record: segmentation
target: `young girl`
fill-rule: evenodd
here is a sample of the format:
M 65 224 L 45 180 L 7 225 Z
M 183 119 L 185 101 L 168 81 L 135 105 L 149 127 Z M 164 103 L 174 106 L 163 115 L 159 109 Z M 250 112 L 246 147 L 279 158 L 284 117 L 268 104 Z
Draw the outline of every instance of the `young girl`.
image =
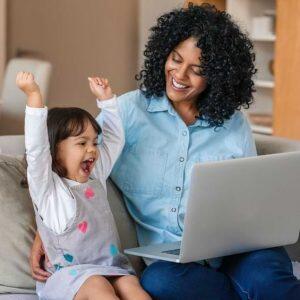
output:
M 106 180 L 124 144 L 124 135 L 118 109 L 117 102 L 106 79 L 94 78 L 89 78 L 91 91 L 98 99 L 98 105 L 102 110 L 102 141 L 98 146 L 98 136 L 101 130 L 94 118 L 87 112 L 79 108 L 55 108 L 48 111 L 44 106 L 39 88 L 31 73 L 19 72 L 16 80 L 17 86 L 28 95 L 25 118 L 25 142 L 28 167 L 27 173 L 30 193 L 34 204 L 38 229 L 44 244 L 45 250 L 52 266 L 46 269 L 52 274 L 45 284 L 38 289 L 38 295 L 42 299 L 150 299 L 147 293 L 142 289 L 136 276 L 126 257 L 118 251 L 119 240 L 115 223 L 106 196 Z

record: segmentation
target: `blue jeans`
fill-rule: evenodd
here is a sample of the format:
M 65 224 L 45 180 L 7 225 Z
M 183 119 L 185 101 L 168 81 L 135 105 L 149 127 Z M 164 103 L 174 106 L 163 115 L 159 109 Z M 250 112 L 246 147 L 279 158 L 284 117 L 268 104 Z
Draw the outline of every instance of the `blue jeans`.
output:
M 238 299 L 265 300 L 300 300 L 300 282 L 293 274 L 291 262 L 283 247 L 274 248 L 225 257 L 221 268 L 215 269 L 195 263 L 180 264 L 161 261 L 155 262 L 145 269 L 141 279 L 141 283 L 145 290 L 155 299 L 164 300 L 234 300 Z

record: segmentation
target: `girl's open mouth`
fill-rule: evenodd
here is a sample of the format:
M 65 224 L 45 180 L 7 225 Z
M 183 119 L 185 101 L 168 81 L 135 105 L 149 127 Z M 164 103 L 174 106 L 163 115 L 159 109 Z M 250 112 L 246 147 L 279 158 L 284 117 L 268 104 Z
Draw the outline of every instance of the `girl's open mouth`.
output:
M 95 161 L 95 159 L 93 158 L 89 158 L 91 159 L 88 159 L 82 162 L 81 164 L 81 168 L 85 174 L 90 174 L 92 167 Z

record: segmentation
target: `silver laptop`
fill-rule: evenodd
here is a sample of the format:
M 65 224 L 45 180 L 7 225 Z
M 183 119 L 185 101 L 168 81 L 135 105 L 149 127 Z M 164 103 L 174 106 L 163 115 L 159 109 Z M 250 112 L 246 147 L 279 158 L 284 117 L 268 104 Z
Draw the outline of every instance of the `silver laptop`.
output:
M 183 263 L 224 256 L 260 249 L 295 243 L 298 239 L 300 227 L 300 152 L 284 153 L 216 162 L 194 164 L 192 172 L 190 189 L 188 198 L 184 223 L 184 228 L 181 242 L 165 244 L 158 244 L 124 250 L 128 254 L 150 258 Z

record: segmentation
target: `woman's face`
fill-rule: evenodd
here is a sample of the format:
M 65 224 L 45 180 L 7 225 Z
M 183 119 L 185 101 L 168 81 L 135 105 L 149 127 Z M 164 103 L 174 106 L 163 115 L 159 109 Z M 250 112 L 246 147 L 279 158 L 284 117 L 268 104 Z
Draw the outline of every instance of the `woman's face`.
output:
M 166 62 L 165 66 L 166 88 L 166 92 L 168 97 L 174 104 L 180 102 L 196 102 L 197 97 L 204 91 L 207 85 L 206 79 L 200 75 L 200 68 L 201 50 L 196 46 L 197 40 L 191 37 L 177 45 L 169 55 Z

